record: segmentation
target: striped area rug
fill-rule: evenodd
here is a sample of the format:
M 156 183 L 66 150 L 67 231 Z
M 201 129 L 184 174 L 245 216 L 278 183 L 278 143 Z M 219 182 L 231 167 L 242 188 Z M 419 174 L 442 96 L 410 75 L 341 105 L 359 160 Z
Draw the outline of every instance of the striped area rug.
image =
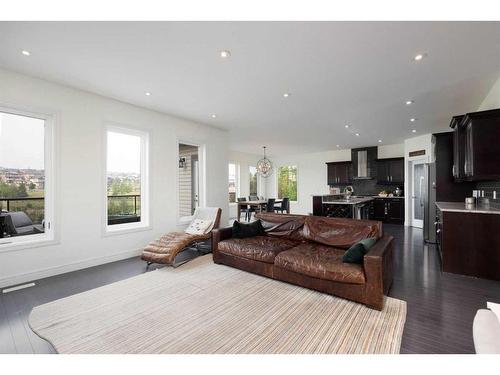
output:
M 213 263 L 210 254 L 196 259 L 176 269 L 164 268 L 39 306 L 34 308 L 29 319 L 30 326 L 38 335 L 52 343 L 58 353 L 399 353 L 401 339 L 406 316 L 406 302 L 387 297 L 384 310 L 380 312 L 353 302 Z

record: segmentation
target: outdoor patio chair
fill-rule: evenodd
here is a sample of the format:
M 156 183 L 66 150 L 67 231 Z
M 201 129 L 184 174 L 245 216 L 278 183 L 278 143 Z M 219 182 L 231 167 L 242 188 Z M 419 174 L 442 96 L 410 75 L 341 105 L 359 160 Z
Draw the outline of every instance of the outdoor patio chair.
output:
M 7 234 L 13 236 L 27 235 L 31 234 L 42 233 L 44 232 L 43 224 L 41 225 L 35 225 L 26 213 L 21 211 L 13 211 L 1 214 L 4 216 L 4 223 L 5 229 Z
M 195 249 L 198 253 L 211 252 L 211 242 L 208 251 L 205 251 L 203 244 L 212 239 L 212 230 L 218 228 L 220 223 L 221 209 L 213 207 L 206 207 L 204 208 L 197 208 L 192 218 L 191 223 L 198 219 L 211 221 L 211 225 L 205 230 L 203 234 L 192 234 L 184 232 L 172 232 L 165 234 L 158 239 L 149 243 L 142 252 L 141 259 L 147 261 L 147 267 L 154 263 L 170 265 L 176 267 L 191 259 L 176 263 L 175 259 L 178 254 L 187 249 Z

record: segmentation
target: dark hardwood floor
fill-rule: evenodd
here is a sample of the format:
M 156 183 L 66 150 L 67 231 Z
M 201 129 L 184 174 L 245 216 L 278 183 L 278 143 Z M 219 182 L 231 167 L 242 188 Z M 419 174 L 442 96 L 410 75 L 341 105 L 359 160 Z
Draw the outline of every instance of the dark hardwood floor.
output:
M 384 230 L 395 237 L 395 269 L 393 285 L 390 292 L 390 296 L 407 301 L 407 317 L 402 342 L 401 353 L 473 353 L 472 322 L 477 309 L 486 307 L 486 301 L 500 302 L 500 282 L 442 273 L 440 271 L 439 258 L 434 245 L 423 245 L 422 230 L 396 225 L 384 225 Z M 0 353 L 55 353 L 51 345 L 33 333 L 28 324 L 28 316 L 33 307 L 47 302 L 137 275 L 145 271 L 145 264 L 137 258 L 125 260 L 52 277 L 36 281 L 35 287 L 0 295 Z

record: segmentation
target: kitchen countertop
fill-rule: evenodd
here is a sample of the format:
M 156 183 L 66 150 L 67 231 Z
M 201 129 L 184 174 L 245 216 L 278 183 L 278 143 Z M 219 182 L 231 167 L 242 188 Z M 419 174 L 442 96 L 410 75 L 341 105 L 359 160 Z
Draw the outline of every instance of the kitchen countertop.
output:
M 373 200 L 373 197 L 361 197 L 359 198 L 351 198 L 348 200 L 344 199 L 328 201 L 324 201 L 321 203 L 326 204 L 331 204 L 350 205 L 355 205 L 364 203 L 369 202 Z
M 474 205 L 470 208 L 466 207 L 465 202 L 435 202 L 437 208 L 444 212 L 458 212 L 471 213 L 494 214 L 500 214 L 500 209 L 492 207 L 479 205 L 479 206 Z

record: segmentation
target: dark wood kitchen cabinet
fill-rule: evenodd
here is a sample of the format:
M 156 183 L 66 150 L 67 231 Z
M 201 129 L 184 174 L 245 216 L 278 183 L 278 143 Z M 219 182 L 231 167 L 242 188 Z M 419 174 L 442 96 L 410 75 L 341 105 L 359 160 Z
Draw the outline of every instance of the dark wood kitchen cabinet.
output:
M 454 117 L 450 125 L 454 131 L 454 148 L 453 153 L 454 157 L 453 174 L 456 180 L 479 181 L 500 180 L 500 153 L 499 149 L 500 129 L 500 109 L 469 113 L 462 117 L 458 116 Z
M 398 224 L 404 224 L 404 198 L 375 198 L 372 204 L 370 212 L 370 219 L 375 220 L 379 220 L 385 223 Z
M 465 129 L 462 122 L 465 116 L 461 115 L 459 116 L 454 116 L 450 122 L 450 126 L 453 130 L 453 159 L 452 174 L 455 181 L 459 182 L 465 180 L 465 168 L 464 170 L 465 162 Z
M 500 215 L 496 214 L 442 211 L 438 209 L 436 231 L 442 258 L 443 271 L 458 274 L 496 280 L 500 280 L 500 230 Z
M 389 159 L 377 159 L 377 183 L 380 184 L 404 184 L 404 158 L 391 158 Z
M 455 174 L 458 169 L 454 166 L 457 155 L 454 153 L 456 141 L 456 131 L 433 134 L 435 149 L 435 187 L 436 201 L 457 202 L 463 202 L 466 197 L 472 196 L 472 190 L 475 189 L 475 183 L 464 181 L 463 176 L 459 179 Z
M 383 221 L 385 220 L 386 210 L 385 199 L 380 199 L 376 198 L 372 203 L 372 209 L 370 213 L 370 219 Z
M 349 161 L 345 162 L 330 162 L 326 163 L 327 165 L 327 184 L 330 185 L 344 184 L 348 184 L 352 183 L 352 163 Z

